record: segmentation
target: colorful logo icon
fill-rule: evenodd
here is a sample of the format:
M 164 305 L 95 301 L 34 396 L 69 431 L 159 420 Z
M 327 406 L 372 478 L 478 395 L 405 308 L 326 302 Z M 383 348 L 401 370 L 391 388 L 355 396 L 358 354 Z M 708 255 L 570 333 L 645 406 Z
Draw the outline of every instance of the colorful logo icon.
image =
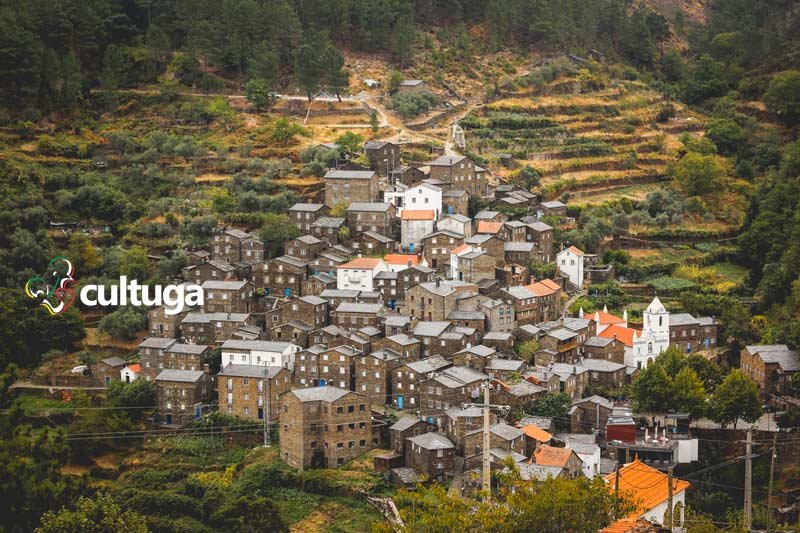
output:
M 72 287 L 75 283 L 74 274 L 74 267 L 69 259 L 63 256 L 57 256 L 51 260 L 44 275 L 34 277 L 28 280 L 25 286 L 25 292 L 28 297 L 36 299 L 42 298 L 41 304 L 52 315 L 61 314 L 71 307 L 75 301 L 76 295 Z

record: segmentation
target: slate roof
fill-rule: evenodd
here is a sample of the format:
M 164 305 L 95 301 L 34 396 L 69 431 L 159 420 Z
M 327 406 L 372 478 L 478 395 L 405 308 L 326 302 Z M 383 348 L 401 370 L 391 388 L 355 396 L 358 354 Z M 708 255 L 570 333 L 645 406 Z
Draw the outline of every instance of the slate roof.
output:
M 167 369 L 163 369 L 155 379 L 158 381 L 168 381 L 177 382 L 196 383 L 204 374 L 204 372 L 200 370 L 187 370 Z
M 375 172 L 371 170 L 329 170 L 324 177 L 326 179 L 350 179 L 367 180 L 372 178 L 375 174 Z
M 266 369 L 268 379 L 272 378 L 284 368 L 280 366 L 253 365 L 233 364 L 227 364 L 220 372 L 218 375 L 230 377 L 243 377 L 264 378 Z
M 747 350 L 752 354 L 757 354 L 766 364 L 777 364 L 784 372 L 791 372 L 800 371 L 800 359 L 797 352 L 788 348 L 786 345 L 765 345 L 747 346 Z
M 402 432 L 412 427 L 419 422 L 423 422 L 425 421 L 413 416 L 404 416 L 397 420 L 391 427 L 390 425 L 389 430 L 393 430 Z
M 339 312 L 358 313 L 377 314 L 383 309 L 383 305 L 381 304 L 364 303 L 346 302 L 341 302 L 334 312 L 341 313 Z
M 229 322 L 244 322 L 249 318 L 250 314 L 246 313 L 230 313 L 218 312 L 216 313 L 188 313 L 181 323 L 191 324 L 192 323 Z
M 324 386 L 322 387 L 318 387 L 299 389 L 292 389 L 291 392 L 293 394 L 302 402 L 320 401 L 331 402 L 335 401 L 350 393 L 350 391 L 331 386 Z
M 167 338 L 151 337 L 146 337 L 138 346 L 138 348 L 151 348 L 166 349 L 176 342 L 176 339 Z
M 213 280 L 208 280 L 202 283 L 202 289 L 205 290 L 211 289 L 214 290 L 238 290 L 245 286 L 247 282 L 245 281 L 233 280 L 229 281 Z
M 315 212 L 324 207 L 324 204 L 312 203 L 297 203 L 289 208 L 289 211 L 314 212 Z
M 413 333 L 416 336 L 438 337 L 451 326 L 451 322 L 441 321 L 419 321 L 414 328 Z
M 356 202 L 350 204 L 347 209 L 347 212 L 385 212 L 389 210 L 392 206 L 391 204 L 382 202 Z
M 452 363 L 441 356 L 437 355 L 428 358 L 406 363 L 406 366 L 415 372 L 421 374 L 427 374 L 452 365 Z
M 208 346 L 204 345 L 176 343 L 171 346 L 166 350 L 167 352 L 176 353 L 194 354 L 198 355 L 201 354 L 207 350 L 210 350 Z
M 112 367 L 124 366 L 127 362 L 122 358 L 115 356 L 111 356 L 100 361 Z
M 427 432 L 407 439 L 416 445 L 427 450 L 442 450 L 455 448 L 454 444 L 445 436 L 439 433 L 431 432 Z
M 591 358 L 587 359 L 583 359 L 580 364 L 581 366 L 586 367 L 589 371 L 600 372 L 614 372 L 625 368 L 626 365 L 603 359 L 596 359 Z

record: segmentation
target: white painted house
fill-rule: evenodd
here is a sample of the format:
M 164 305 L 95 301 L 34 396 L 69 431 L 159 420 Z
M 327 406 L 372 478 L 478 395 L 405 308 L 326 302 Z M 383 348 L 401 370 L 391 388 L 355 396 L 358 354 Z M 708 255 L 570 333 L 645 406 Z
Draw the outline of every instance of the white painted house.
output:
M 404 209 L 401 218 L 401 245 L 403 249 L 413 253 L 419 250 L 424 237 L 434 232 L 436 213 L 433 209 L 420 209 L 416 210 L 408 209 Z
M 557 255 L 557 263 L 560 273 L 568 277 L 570 283 L 578 288 L 582 287 L 584 279 L 584 252 L 573 245 L 560 251 Z
M 407 189 L 403 194 L 403 205 L 398 209 L 421 210 L 433 210 L 436 218 L 438 219 L 442 211 L 442 190 L 440 187 L 426 183 L 422 183 Z
M 221 363 L 224 368 L 227 364 L 269 366 L 279 366 L 293 370 L 296 353 L 303 349 L 299 346 L 290 342 L 240 340 L 232 339 L 224 342 L 221 348 Z
M 127 383 L 135 381 L 140 376 L 141 368 L 140 363 L 133 363 L 125 366 L 120 372 L 120 377 L 121 381 Z
M 380 272 L 384 272 L 388 271 L 388 266 L 381 258 L 371 258 L 359 257 L 337 266 L 337 290 L 351 290 L 373 292 L 375 287 L 374 280 L 375 276 Z

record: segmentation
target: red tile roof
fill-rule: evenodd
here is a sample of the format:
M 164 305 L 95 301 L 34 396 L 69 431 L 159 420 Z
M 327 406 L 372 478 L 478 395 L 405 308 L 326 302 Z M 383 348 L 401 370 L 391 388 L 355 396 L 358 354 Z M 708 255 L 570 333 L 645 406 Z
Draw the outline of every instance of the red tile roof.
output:
M 634 338 L 640 336 L 640 331 L 622 326 L 618 324 L 612 324 L 603 330 L 598 336 L 600 337 L 613 339 L 616 335 L 616 339 L 628 347 L 632 347 Z
M 533 424 L 529 424 L 521 428 L 520 428 L 523 433 L 529 437 L 541 442 L 545 443 L 550 441 L 553 436 L 548 432 L 544 430 Z
M 135 373 L 140 373 L 141 369 L 141 365 L 138 363 L 134 363 L 136 364 L 131 364 L 126 367 L 131 371 Z
M 527 286 L 526 287 L 528 290 L 538 297 L 550 295 L 560 290 L 560 286 L 552 280 L 548 279 L 544 279 Z
M 467 244 L 461 244 L 461 245 L 451 250 L 452 255 L 453 254 L 458 254 L 467 250 L 471 247 Z
M 421 259 L 419 255 L 415 254 L 388 254 L 383 257 L 384 262 L 388 264 L 401 265 L 406 265 L 411 261 L 412 266 L 419 264 Z
M 535 463 L 540 465 L 553 466 L 564 468 L 567 466 L 567 463 L 574 452 L 568 448 L 558 448 L 547 445 L 542 445 L 534 455 Z
M 343 269 L 363 269 L 372 270 L 381 262 L 381 258 L 375 258 L 359 257 L 361 258 L 356 258 L 346 263 L 340 265 L 336 268 Z
M 636 506 L 635 511 L 627 517 L 630 519 L 634 519 L 653 509 L 668 499 L 668 475 L 636 459 L 632 463 L 628 463 L 619 469 L 619 489 L 621 494 L 631 497 Z M 673 477 L 673 497 L 691 486 L 690 482 Z M 616 472 L 604 477 L 610 490 L 615 491 L 615 484 Z
M 626 321 L 622 318 L 613 314 L 598 310 L 596 313 L 599 317 L 599 324 L 624 324 Z
M 573 245 L 568 248 L 569 252 L 570 251 L 574 254 L 578 256 L 583 256 L 584 254 L 585 253 Z
M 404 209 L 402 213 L 401 220 L 432 220 L 435 218 L 435 214 L 433 210 L 414 210 Z
M 499 232 L 504 223 L 500 222 L 484 221 L 482 220 L 478 222 L 477 229 L 477 233 L 490 234 L 495 234 Z

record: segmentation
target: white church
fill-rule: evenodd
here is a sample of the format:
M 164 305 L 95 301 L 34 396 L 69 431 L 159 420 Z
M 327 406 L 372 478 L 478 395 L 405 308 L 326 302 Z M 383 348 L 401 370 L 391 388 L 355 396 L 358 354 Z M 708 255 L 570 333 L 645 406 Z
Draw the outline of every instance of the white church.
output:
M 589 316 L 593 319 L 596 325 L 596 335 L 605 338 L 613 338 L 625 345 L 624 360 L 626 366 L 641 368 L 645 367 L 669 346 L 670 337 L 669 324 L 669 313 L 656 296 L 643 313 L 643 327 L 641 331 L 628 327 L 628 319 L 626 311 L 621 318 L 609 313 L 606 308 Z M 578 315 L 583 317 L 582 309 Z

